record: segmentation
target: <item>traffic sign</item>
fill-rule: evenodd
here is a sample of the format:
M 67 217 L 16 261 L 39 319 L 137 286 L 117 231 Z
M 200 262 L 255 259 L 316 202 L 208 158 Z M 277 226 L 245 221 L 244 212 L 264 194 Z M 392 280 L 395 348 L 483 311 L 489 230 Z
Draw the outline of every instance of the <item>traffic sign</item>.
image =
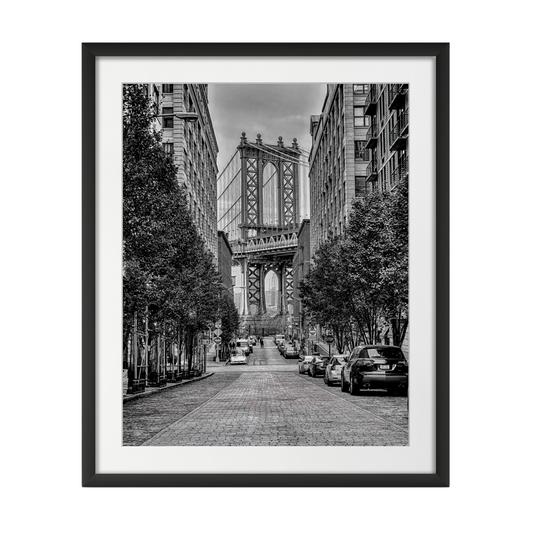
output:
M 221 344 L 221 340 L 218 336 L 216 339 L 215 337 L 215 343 L 217 344 Z
M 221 335 L 221 330 L 217 327 L 214 332 L 214 334 L 217 338 L 218 337 Z
M 334 339 L 332 335 L 326 335 L 325 338 L 326 343 L 330 344 L 333 343 Z

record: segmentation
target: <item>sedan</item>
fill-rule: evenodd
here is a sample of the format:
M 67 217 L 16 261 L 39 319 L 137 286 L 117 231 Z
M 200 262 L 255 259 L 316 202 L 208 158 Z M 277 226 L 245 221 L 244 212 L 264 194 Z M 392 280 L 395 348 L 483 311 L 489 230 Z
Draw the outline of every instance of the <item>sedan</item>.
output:
M 230 362 L 231 365 L 238 364 L 247 364 L 247 359 L 245 355 L 241 352 L 242 353 L 235 353 L 231 355 Z
M 287 345 L 283 355 L 286 358 L 298 358 L 299 356 L 298 350 L 297 350 L 295 345 L 291 344 Z
M 325 370 L 324 378 L 324 382 L 329 386 L 333 385 L 333 383 L 340 382 L 341 378 L 341 373 L 342 369 L 346 362 L 348 356 L 338 355 L 333 357 L 328 363 Z
M 361 389 L 386 389 L 390 392 L 397 392 L 407 395 L 408 385 L 408 363 L 400 347 L 385 345 L 366 345 L 355 348 L 343 368 L 341 376 L 341 389 L 353 395 L 358 394 Z
M 308 366 L 308 375 L 312 377 L 316 377 L 320 375 L 324 375 L 326 367 L 329 361 L 329 356 L 314 356 Z
M 305 356 L 299 360 L 298 369 L 300 374 L 304 374 L 307 373 L 309 364 L 313 358 L 313 356 Z

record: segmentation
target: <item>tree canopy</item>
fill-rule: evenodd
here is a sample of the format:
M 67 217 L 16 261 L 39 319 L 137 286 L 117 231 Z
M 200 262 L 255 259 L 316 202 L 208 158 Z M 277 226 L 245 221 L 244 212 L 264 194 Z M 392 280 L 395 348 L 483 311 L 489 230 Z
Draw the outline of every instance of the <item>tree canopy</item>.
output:
M 321 245 L 314 256 L 314 263 L 309 273 L 300 286 L 300 292 L 306 309 L 317 322 L 330 328 L 335 334 L 337 346 L 340 350 L 347 344 L 352 344 L 359 340 L 365 343 L 375 343 L 389 324 L 392 329 L 393 344 L 401 346 L 408 323 L 408 181 L 403 179 L 392 192 L 375 193 L 354 201 L 346 230 L 340 235 L 332 236 Z M 359 338 L 353 339 L 352 334 L 355 330 Z
M 217 319 L 220 290 L 220 277 L 216 270 L 212 254 L 207 250 L 190 214 L 185 194 L 177 179 L 177 168 L 165 152 L 161 142 L 161 135 L 153 129 L 153 119 L 157 111 L 147 94 L 144 85 L 124 85 L 123 90 L 123 274 L 124 328 L 130 327 L 133 313 L 149 308 L 152 321 L 173 321 L 191 335 L 206 329 Z

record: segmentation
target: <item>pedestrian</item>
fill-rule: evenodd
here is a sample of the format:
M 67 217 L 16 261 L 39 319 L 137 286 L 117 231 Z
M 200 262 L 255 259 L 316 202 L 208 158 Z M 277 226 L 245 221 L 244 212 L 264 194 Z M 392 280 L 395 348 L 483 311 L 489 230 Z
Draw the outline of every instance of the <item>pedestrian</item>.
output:
M 259 339 L 261 347 L 262 349 L 264 345 L 263 341 L 263 339 L 261 336 Z

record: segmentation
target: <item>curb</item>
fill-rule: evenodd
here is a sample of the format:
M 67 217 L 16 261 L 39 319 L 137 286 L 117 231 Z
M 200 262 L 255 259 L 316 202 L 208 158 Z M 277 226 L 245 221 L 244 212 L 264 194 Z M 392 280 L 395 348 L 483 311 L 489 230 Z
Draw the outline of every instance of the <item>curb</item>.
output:
M 123 404 L 128 402 L 147 397 L 152 395 L 161 393 L 170 389 L 205 379 L 213 375 L 215 373 L 211 372 L 198 377 L 192 378 L 185 381 L 169 384 L 163 387 L 130 395 L 123 396 Z

